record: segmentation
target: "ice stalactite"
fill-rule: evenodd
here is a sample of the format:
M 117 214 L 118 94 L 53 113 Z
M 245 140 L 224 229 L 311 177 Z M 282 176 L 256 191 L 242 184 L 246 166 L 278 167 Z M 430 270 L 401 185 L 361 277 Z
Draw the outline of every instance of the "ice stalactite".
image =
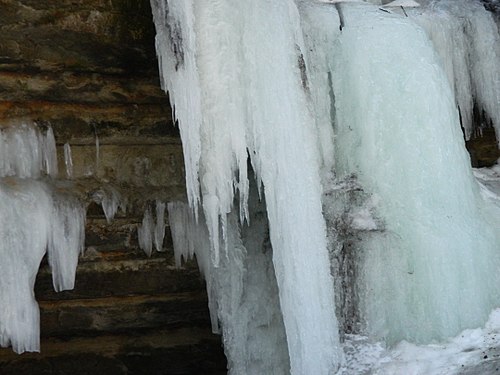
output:
M 69 143 L 65 143 L 64 146 L 64 158 L 66 170 L 66 177 L 70 180 L 73 176 L 73 163 L 72 156 L 71 147 Z
M 165 213 L 166 203 L 157 200 L 155 203 L 155 213 L 154 217 L 151 206 L 146 207 L 143 218 L 142 223 L 138 228 L 138 238 L 139 246 L 148 256 L 152 256 L 153 246 L 159 252 L 163 252 L 163 243 L 165 235 Z
M 77 264 L 79 255 L 83 252 L 85 235 L 85 209 L 82 203 L 70 195 L 64 196 L 60 194 L 53 195 L 51 229 L 48 245 L 48 259 L 52 272 L 54 288 L 57 292 L 65 290 L 70 290 L 74 288 Z
M 138 239 L 139 247 L 145 252 L 147 256 L 151 256 L 153 248 L 153 236 L 154 220 L 151 212 L 151 208 L 147 207 L 144 213 L 143 219 L 141 225 L 139 226 L 137 231 L 138 235 Z
M 110 185 L 100 188 L 92 193 L 92 198 L 95 203 L 100 204 L 106 217 L 106 220 L 109 224 L 113 220 L 119 209 L 124 213 L 126 212 L 126 207 L 127 205 L 125 200 L 123 200 L 121 195 L 117 189 Z
M 166 206 L 165 202 L 156 201 L 156 218 L 154 230 L 154 241 L 155 249 L 159 252 L 163 252 L 163 243 L 165 235 L 165 210 Z
M 248 219 L 247 204 L 248 192 L 247 161 L 248 155 L 266 197 L 274 264 L 290 359 L 290 366 L 292 374 L 330 374 L 340 365 L 341 355 L 326 240 L 326 228 L 322 214 L 320 172 L 321 159 L 309 95 L 309 85 L 304 63 L 304 43 L 297 6 L 292 0 L 239 2 L 233 1 L 210 1 L 202 2 L 179 0 L 151 1 L 157 33 L 156 43 L 164 89 L 168 90 L 179 123 L 184 149 L 189 200 L 194 210 L 199 200 L 202 204 L 212 246 L 211 257 L 216 265 L 229 249 L 220 256 L 220 239 L 228 238 L 228 215 L 233 209 L 234 193 L 238 193 L 240 220 Z
M 63 194 L 52 186 L 49 179 L 38 179 L 44 175 L 53 176 L 57 174 L 56 151 L 54 137 L 51 128 L 44 132 L 39 131 L 37 127 L 27 123 L 22 123 L 3 128 L 0 132 L 0 152 L 1 156 L 0 179 L 0 302 L 0 346 L 12 345 L 13 350 L 18 353 L 26 351 L 39 351 L 39 310 L 33 294 L 35 279 L 41 260 L 47 251 L 52 270 L 54 289 L 59 291 L 73 288 L 78 257 L 83 248 L 84 232 L 85 210 L 81 202 L 71 196 Z
M 182 1 L 168 2 L 164 0 L 150 0 L 156 29 L 156 47 L 159 65 L 160 82 L 162 89 L 178 93 L 175 100 L 171 97 L 175 117 L 180 124 L 189 124 L 189 126 L 180 126 L 180 132 L 181 138 L 185 144 L 183 151 L 186 169 L 186 181 L 187 197 L 191 207 L 197 207 L 200 199 L 199 194 L 200 187 L 199 174 L 199 165 L 201 154 L 201 136 L 200 129 L 202 121 L 201 104 L 201 95 L 195 55 L 196 49 L 196 39 L 193 31 L 194 25 L 193 1 Z M 169 74 L 172 68 L 175 74 Z M 198 212 L 195 208 L 194 212 Z
M 240 225 L 237 213 L 231 213 L 228 218 L 228 229 L 226 239 L 220 239 L 228 250 L 227 255 L 221 257 L 219 265 L 215 267 L 210 257 L 211 247 L 207 228 L 201 212 L 198 223 L 186 203 L 168 203 L 169 220 L 173 238 L 177 265 L 195 255 L 201 271 L 206 281 L 214 333 L 222 331 L 224 347 L 228 361 L 228 366 L 230 374 L 244 374 L 253 375 L 268 374 L 285 375 L 290 373 L 290 364 L 283 321 L 278 299 L 278 289 L 272 261 L 272 250 L 269 239 L 269 231 L 264 202 L 259 201 L 254 183 L 249 199 L 250 225 Z M 223 329 L 219 330 L 219 322 Z
M 0 177 L 13 176 L 24 178 L 38 178 L 45 174 L 55 178 L 58 171 L 54 136 L 51 128 L 48 128 L 46 132 L 41 132 L 35 127 L 28 123 L 21 123 L 1 128 L 0 137 Z

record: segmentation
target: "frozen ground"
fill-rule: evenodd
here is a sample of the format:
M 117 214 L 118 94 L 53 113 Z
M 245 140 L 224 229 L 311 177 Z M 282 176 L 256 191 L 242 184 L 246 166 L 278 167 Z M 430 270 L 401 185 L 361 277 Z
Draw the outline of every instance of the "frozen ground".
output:
M 490 315 L 489 319 L 484 328 L 465 330 L 456 337 L 444 343 L 425 345 L 414 345 L 404 341 L 400 343 L 391 349 L 386 349 L 382 342 L 373 342 L 364 336 L 349 335 L 344 346 L 345 358 L 345 364 L 337 375 L 464 375 L 487 375 L 500 373 L 500 309 L 496 309 Z

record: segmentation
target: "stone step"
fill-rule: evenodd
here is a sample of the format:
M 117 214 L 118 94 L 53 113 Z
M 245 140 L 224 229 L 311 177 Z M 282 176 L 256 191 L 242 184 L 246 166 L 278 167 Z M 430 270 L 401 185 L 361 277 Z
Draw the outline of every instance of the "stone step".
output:
M 53 290 L 51 273 L 48 265 L 43 265 L 38 273 L 35 285 L 35 295 L 38 301 L 51 300 L 86 299 L 120 296 L 127 296 L 147 294 L 154 295 L 203 291 L 205 286 L 193 261 L 180 268 L 176 268 L 171 254 L 155 253 L 155 257 L 148 258 L 143 254 L 125 251 L 121 252 L 99 252 L 93 260 L 80 261 L 77 269 L 75 289 L 57 293 Z
M 193 292 L 167 295 L 148 295 L 86 299 L 80 299 L 39 302 L 41 321 L 41 337 L 59 337 L 96 336 L 104 334 L 138 332 L 154 328 L 161 329 L 169 329 L 183 327 L 210 327 L 207 298 L 203 292 Z
M 221 347 L 220 337 L 212 334 L 208 328 L 191 327 L 172 330 L 153 330 L 138 334 L 132 331 L 125 334 L 104 335 L 97 337 L 79 337 L 68 339 L 53 338 L 43 339 L 41 343 L 41 353 L 26 353 L 20 356 L 15 354 L 9 349 L 0 349 L 0 374 L 5 375 L 96 375 L 100 374 L 113 375 L 140 375 L 144 374 L 153 375 L 219 375 L 226 374 L 226 362 Z

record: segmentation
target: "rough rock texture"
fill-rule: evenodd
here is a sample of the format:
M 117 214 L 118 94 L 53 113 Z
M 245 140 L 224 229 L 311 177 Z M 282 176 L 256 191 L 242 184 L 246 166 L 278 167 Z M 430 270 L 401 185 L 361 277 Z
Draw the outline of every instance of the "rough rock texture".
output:
M 146 207 L 157 199 L 164 201 L 183 199 L 185 194 L 182 152 L 177 130 L 173 125 L 168 99 L 160 89 L 154 43 L 154 28 L 148 0 L 0 0 L 0 125 L 24 119 L 36 121 L 40 126 L 52 125 L 57 142 L 60 177 L 66 186 L 87 203 L 86 250 L 77 271 L 76 288 L 72 291 L 56 293 L 52 290 L 50 270 L 43 263 L 37 279 L 35 293 L 41 309 L 42 353 L 17 356 L 9 349 L 0 349 L 0 374 L 223 374 L 226 366 L 219 338 L 211 334 L 204 286 L 194 263 L 179 270 L 174 268 L 168 227 L 163 253 L 155 253 L 151 259 L 138 249 L 137 228 Z M 100 192 L 111 188 L 118 192 L 126 204 L 126 212 L 120 211 L 111 223 L 106 222 L 102 208 L 92 200 Z M 73 172 L 70 180 L 66 174 L 63 146 L 70 144 L 73 158 Z
M 473 119 L 474 121 L 474 131 L 470 138 L 466 143 L 466 147 L 469 152 L 471 159 L 471 163 L 473 167 L 481 168 L 482 167 L 489 167 L 495 164 L 500 157 L 500 152 L 496 134 L 490 118 L 484 112 L 480 112 L 475 106 Z

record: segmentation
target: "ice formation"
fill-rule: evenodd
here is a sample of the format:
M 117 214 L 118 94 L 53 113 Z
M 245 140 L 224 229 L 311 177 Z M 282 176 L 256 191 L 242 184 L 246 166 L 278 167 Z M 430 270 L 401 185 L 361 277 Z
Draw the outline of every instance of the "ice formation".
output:
M 154 220 L 151 211 L 151 207 L 147 207 L 144 213 L 143 219 L 141 224 L 138 228 L 137 233 L 138 231 L 138 239 L 139 247 L 145 252 L 147 256 L 151 256 L 153 248 L 153 242 Z
M 165 209 L 166 207 L 165 202 L 156 201 L 156 218 L 154 230 L 154 241 L 155 249 L 159 252 L 163 251 L 163 243 L 165 235 Z
M 73 176 L 73 163 L 72 156 L 71 147 L 69 143 L 65 143 L 64 146 L 64 158 L 66 170 L 66 177 L 70 180 Z
M 348 335 L 345 342 L 346 363 L 336 375 L 399 375 L 403 374 L 420 375 L 486 375 L 498 373 L 498 364 L 500 337 L 500 309 L 495 309 L 490 315 L 488 320 L 483 328 L 479 328 L 464 330 L 458 335 L 439 344 L 417 345 L 404 341 L 393 348 L 388 348 L 381 342 L 376 342 L 365 336 L 353 335 Z
M 53 176 L 57 175 L 56 152 L 54 137 L 51 128 L 42 133 L 33 124 L 23 123 L 10 126 L 0 131 L 0 151 L 1 155 L 0 180 L 0 302 L 0 346 L 12 345 L 13 350 L 18 353 L 26 351 L 39 351 L 39 310 L 33 294 L 35 279 L 41 260 L 47 251 L 52 272 L 55 291 L 73 288 L 78 256 L 83 248 L 84 232 L 84 206 L 73 197 L 61 193 L 48 182 L 40 179 L 44 175 Z
M 95 142 L 96 152 L 95 156 L 96 160 L 95 169 L 96 167 L 96 171 L 95 173 L 97 174 L 99 170 L 100 160 L 100 142 L 97 133 L 95 135 Z
M 111 186 L 112 185 L 108 185 L 97 190 L 92 193 L 92 198 L 95 203 L 100 204 L 102 208 L 108 223 L 111 223 L 119 209 L 125 214 L 126 208 L 126 202 L 122 199 L 121 195 L 118 190 Z
M 366 331 L 391 343 L 404 339 L 416 342 L 428 342 L 452 336 L 464 328 L 481 326 L 494 306 L 500 302 L 497 291 L 498 279 L 496 270 L 498 266 L 497 238 L 482 209 L 482 203 L 471 171 L 469 158 L 464 147 L 452 91 L 432 47 L 423 31 L 411 20 L 364 7 L 343 7 L 345 25 L 334 56 L 333 85 L 336 113 L 336 147 L 335 156 L 337 178 L 355 174 L 364 191 L 379 198 L 378 213 L 385 221 L 385 232 L 365 235 L 359 248 L 358 271 L 359 306 Z M 418 141 L 418 151 L 412 146 Z
M 163 244 L 165 233 L 165 203 L 157 200 L 155 203 L 155 217 L 153 217 L 152 209 L 149 205 L 145 210 L 142 223 L 138 228 L 138 237 L 139 247 L 149 256 L 151 256 L 154 244 L 155 250 L 159 252 L 163 251 Z
M 419 344 L 452 337 L 464 329 L 482 326 L 491 310 L 500 304 L 498 236 L 491 200 L 485 200 L 471 170 L 461 126 L 470 137 L 478 114 L 498 128 L 500 63 L 498 28 L 479 1 L 424 0 L 393 3 L 408 6 L 402 14 L 366 2 L 324 2 L 308 0 L 205 1 L 183 0 L 151 0 L 157 33 L 156 42 L 163 88 L 169 92 L 181 132 L 185 158 L 189 209 L 168 206 L 177 260 L 194 252 L 207 281 L 213 323 L 220 320 L 231 373 L 259 372 L 243 358 L 259 355 L 236 350 L 249 338 L 237 330 L 246 324 L 227 312 L 242 303 L 238 290 L 255 287 L 241 277 L 249 268 L 245 252 L 256 250 L 242 243 L 241 230 L 252 228 L 253 206 L 247 204 L 251 193 L 247 160 L 255 172 L 259 192 L 265 200 L 279 304 L 291 374 L 331 374 L 343 363 L 337 327 L 348 332 L 363 333 L 392 345 L 404 339 Z M 237 279 L 236 286 L 219 280 L 226 277 Z
M 228 218 L 228 233 L 225 240 L 221 239 L 228 251 L 226 256 L 221 257 L 219 265 L 215 267 L 210 257 L 211 247 L 207 228 L 201 212 L 198 223 L 188 206 L 178 202 L 167 204 L 175 252 L 176 263 L 180 266 L 182 259 L 187 260 L 195 255 L 206 283 L 213 329 L 214 332 L 222 332 L 224 345 L 230 371 L 235 374 L 259 375 L 264 374 L 286 375 L 290 373 L 290 364 L 283 321 L 278 299 L 278 288 L 272 262 L 272 249 L 269 242 L 269 229 L 263 202 L 259 202 L 256 189 L 249 196 L 250 225 L 240 225 L 237 213 L 231 213 Z M 222 327 L 220 331 L 219 322 Z
M 492 13 L 488 12 L 480 1 L 448 0 L 433 1 L 429 0 L 420 0 L 428 5 L 416 10 L 408 11 L 408 15 L 425 29 L 441 59 L 442 64 L 455 93 L 455 99 L 460 111 L 462 125 L 464 129 L 466 138 L 470 137 L 475 130 L 474 125 L 474 117 L 484 117 L 481 124 L 475 124 L 481 127 L 495 126 L 496 134 L 500 134 L 500 34 Z
M 1 128 L 0 137 L 0 177 L 11 176 L 16 176 L 22 178 L 38 178 L 45 174 L 56 178 L 58 171 L 56 153 L 56 147 L 53 133 L 51 128 L 47 128 L 46 132 L 41 132 L 35 127 L 28 123 L 21 123 Z
M 180 123 L 185 159 L 188 195 L 196 211 L 196 202 L 201 201 L 213 249 L 211 253 L 215 265 L 220 261 L 220 232 L 224 240 L 228 236 L 227 215 L 231 212 L 235 190 L 239 197 L 241 222 L 247 217 L 248 180 L 247 163 L 248 154 L 265 193 L 273 251 L 273 263 L 279 288 L 279 297 L 286 333 L 292 373 L 330 374 L 339 366 L 341 356 L 333 297 L 333 283 L 331 279 L 321 202 L 320 157 L 313 117 L 309 105 L 303 53 L 304 47 L 298 12 L 294 2 L 261 0 L 249 2 L 204 1 L 152 1 L 157 32 L 157 47 L 164 87 L 170 92 L 175 113 Z

